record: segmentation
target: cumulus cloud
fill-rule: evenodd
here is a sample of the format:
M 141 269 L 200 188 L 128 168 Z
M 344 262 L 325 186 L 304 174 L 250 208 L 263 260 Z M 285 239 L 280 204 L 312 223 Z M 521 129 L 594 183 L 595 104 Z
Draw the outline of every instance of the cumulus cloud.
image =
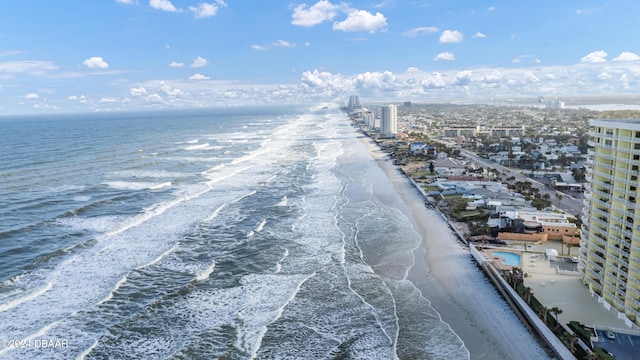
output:
M 161 81 L 159 85 L 159 91 L 167 95 L 167 96 L 175 98 L 176 97 L 182 97 L 187 95 L 184 91 L 177 88 L 173 88 L 166 82 L 165 81 Z
M 129 93 L 133 96 L 143 96 L 147 94 L 147 91 L 145 87 L 141 87 L 137 88 L 130 88 Z
M 582 63 L 590 63 L 607 62 L 606 58 L 608 55 L 605 51 L 599 50 L 601 51 L 596 51 L 592 52 L 585 56 L 580 59 L 581 64 Z
M 149 6 L 157 10 L 160 10 L 170 12 L 178 12 L 179 10 L 172 4 L 170 0 L 150 0 L 149 2 Z
M 136 0 L 116 0 L 117 3 L 121 3 L 131 5 L 136 3 Z
M 82 64 L 88 68 L 93 69 L 105 69 L 109 68 L 108 62 L 104 61 L 102 57 L 90 57 L 82 62 Z
M 99 100 L 100 103 L 114 103 L 118 101 L 115 98 L 111 97 L 104 97 Z
M 453 53 L 447 52 L 443 52 L 438 54 L 432 59 L 435 61 L 445 60 L 446 61 L 453 61 L 455 60 L 455 56 Z
M 44 104 L 45 103 L 41 103 L 33 105 L 33 108 L 38 109 L 54 110 L 58 110 L 58 107 L 54 105 Z
M 185 64 L 181 62 L 176 62 L 174 61 L 170 63 L 169 66 L 172 67 L 178 68 L 186 66 L 185 65 Z
M 197 5 L 199 6 L 189 6 L 189 10 L 193 12 L 195 16 L 195 18 L 205 18 L 215 16 L 219 8 L 218 5 L 209 3 L 201 3 Z
M 210 78 L 210 77 L 197 73 L 189 77 L 189 80 L 209 80 Z
M 25 94 L 24 99 L 35 100 L 33 99 L 38 99 L 40 98 L 38 94 L 32 93 L 30 93 L 26 95 Z
M 476 32 L 473 36 L 472 34 L 472 38 L 476 39 L 480 39 L 488 37 L 487 36 L 487 35 L 478 31 L 476 31 Z
M 292 24 L 300 26 L 309 27 L 314 26 L 326 21 L 330 21 L 334 19 L 339 9 L 344 6 L 339 5 L 335 5 L 326 0 L 321 0 L 309 8 L 307 4 L 301 4 L 294 9 L 292 16 Z
M 416 36 L 429 34 L 434 33 L 439 31 L 440 30 L 436 27 L 418 27 L 408 30 L 403 33 L 404 36 L 412 37 Z
M 207 60 L 205 58 L 198 56 L 198 57 L 194 59 L 193 63 L 191 65 L 192 68 L 199 68 L 207 66 L 209 64 Z
M 613 59 L 613 61 L 636 61 L 640 60 L 640 56 L 634 53 L 628 52 L 622 52 L 620 55 Z
M 459 43 L 463 41 L 463 34 L 460 32 L 456 30 L 444 30 L 441 35 L 439 41 L 441 43 Z
M 262 51 L 266 51 L 267 49 L 266 47 L 259 45 L 253 44 L 255 45 L 251 45 L 251 48 L 255 50 Z
M 356 11 L 349 13 L 347 17 L 344 21 L 333 23 L 333 29 L 348 32 L 353 32 L 366 31 L 372 33 L 374 33 L 379 30 L 384 31 L 387 24 L 386 19 L 383 14 L 379 13 L 373 14 L 364 10 L 356 10 Z
M 67 100 L 74 101 L 86 102 L 86 98 L 85 95 L 79 95 L 81 96 L 74 95 L 70 95 Z

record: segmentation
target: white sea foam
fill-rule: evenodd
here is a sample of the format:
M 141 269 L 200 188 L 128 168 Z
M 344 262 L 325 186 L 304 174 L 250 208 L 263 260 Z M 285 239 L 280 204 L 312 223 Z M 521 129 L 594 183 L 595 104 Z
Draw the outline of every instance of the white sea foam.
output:
M 97 347 L 99 343 L 98 340 L 95 340 L 91 346 L 90 346 L 81 353 L 74 359 L 78 360 L 83 360 Z
M 150 182 L 138 182 L 116 181 L 111 182 L 107 182 L 103 183 L 111 188 L 122 190 L 156 190 L 169 187 L 172 185 L 171 182 L 156 183 Z
M 110 300 L 113 296 L 114 292 L 118 290 L 127 280 L 126 276 L 122 276 L 122 277 L 109 292 L 108 295 L 97 303 L 99 305 L 104 303 Z
M 214 270 L 215 268 L 215 261 L 211 261 L 211 264 L 203 271 L 195 277 L 195 280 L 198 281 L 202 281 L 207 279 Z
M 288 204 L 288 198 L 289 197 L 285 196 L 275 205 L 280 207 L 287 206 Z
M 266 226 L 267 220 L 265 219 L 263 220 L 262 220 L 254 230 L 256 232 L 261 232 L 264 228 L 265 224 Z
M 247 295 L 247 301 L 237 315 L 241 322 L 238 332 L 238 336 L 234 346 L 243 351 L 251 354 L 251 358 L 255 359 L 260 348 L 262 340 L 269 324 L 279 319 L 287 305 L 293 300 L 303 284 L 317 274 L 313 273 L 308 275 L 263 275 L 253 274 L 246 276 L 242 279 L 242 287 Z
M 281 259 L 277 261 L 275 268 L 275 272 L 276 274 L 281 272 L 282 267 L 282 263 L 286 260 L 289 255 L 289 250 L 287 249 L 286 248 Z
M 173 252 L 178 248 L 178 244 L 175 244 L 174 246 L 169 249 L 147 263 L 139 266 L 134 269 L 138 271 L 144 268 L 150 267 L 151 266 L 155 264 L 164 258 L 168 255 Z
M 46 282 L 41 286 L 34 289 L 29 290 L 21 294 L 15 298 L 7 302 L 0 305 L 0 312 L 6 311 L 19 305 L 23 303 L 33 299 L 43 294 L 48 291 L 52 288 L 52 282 Z
M 208 148 L 210 145 L 209 143 L 205 143 L 203 144 L 199 144 L 185 147 L 185 150 L 191 151 L 192 150 L 199 150 Z
M 199 141 L 198 139 L 194 139 L 194 140 L 187 141 L 188 144 L 195 144 L 199 142 Z

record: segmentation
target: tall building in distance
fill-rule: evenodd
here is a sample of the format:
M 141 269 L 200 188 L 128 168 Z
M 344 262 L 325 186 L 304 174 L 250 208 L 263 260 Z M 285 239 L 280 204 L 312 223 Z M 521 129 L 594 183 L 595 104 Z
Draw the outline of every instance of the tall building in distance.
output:
M 394 136 L 397 132 L 397 107 L 394 105 L 388 105 L 381 108 L 381 133 L 387 136 Z
M 352 110 L 360 109 L 361 107 L 360 101 L 358 96 L 356 95 L 351 95 L 349 99 L 348 108 Z
M 615 313 L 629 324 L 640 325 L 640 208 L 637 201 L 640 196 L 638 189 L 638 181 L 640 161 L 640 119 L 625 119 L 623 120 L 592 120 L 589 145 L 593 148 L 589 153 L 587 164 L 587 186 L 584 198 L 583 222 L 580 246 L 579 269 L 583 276 L 583 280 L 590 290 L 606 308 Z

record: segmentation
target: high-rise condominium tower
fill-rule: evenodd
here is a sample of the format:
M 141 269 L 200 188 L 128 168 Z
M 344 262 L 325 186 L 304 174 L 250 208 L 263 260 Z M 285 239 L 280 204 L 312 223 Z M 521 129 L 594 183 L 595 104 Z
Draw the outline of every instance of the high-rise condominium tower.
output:
M 638 190 L 638 181 L 640 161 L 640 119 L 625 119 L 623 120 L 591 120 L 590 147 L 587 165 L 587 186 L 584 198 L 583 222 L 580 248 L 579 269 L 583 275 L 583 281 L 598 298 L 604 300 L 604 305 L 630 324 L 640 325 L 640 208 L 637 201 L 640 194 Z
M 381 108 L 381 132 L 387 136 L 392 136 L 397 133 L 397 107 L 394 105 L 388 105 Z

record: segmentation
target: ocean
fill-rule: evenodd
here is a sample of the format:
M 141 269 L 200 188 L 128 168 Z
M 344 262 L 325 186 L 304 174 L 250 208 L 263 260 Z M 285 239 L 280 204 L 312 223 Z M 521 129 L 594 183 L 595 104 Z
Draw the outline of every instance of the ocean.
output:
M 461 340 L 430 305 L 428 293 L 422 294 L 407 277 L 422 241 L 409 219 L 394 204 L 401 198 L 358 138 L 362 135 L 338 109 L 332 107 L 270 106 L 152 112 L 0 117 L 0 349 L 0 359 L 428 359 L 432 358 L 469 359 L 469 352 Z

